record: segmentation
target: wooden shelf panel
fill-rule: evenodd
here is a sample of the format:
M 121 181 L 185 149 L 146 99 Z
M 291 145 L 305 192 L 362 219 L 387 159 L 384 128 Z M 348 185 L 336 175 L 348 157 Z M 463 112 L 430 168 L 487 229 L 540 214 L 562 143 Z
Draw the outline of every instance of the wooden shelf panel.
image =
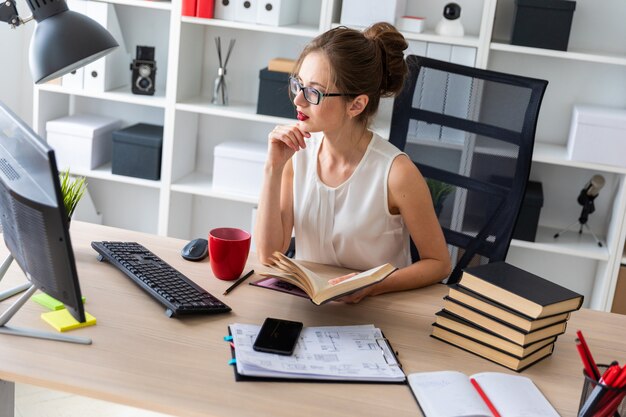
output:
M 626 55 L 614 54 L 603 54 L 595 52 L 579 51 L 562 51 L 522 46 L 507 44 L 508 43 L 492 42 L 489 47 L 493 51 L 498 51 L 554 58 L 588 62 L 603 64 L 609 64 L 622 66 L 626 66 Z
M 72 175 L 81 176 L 115 182 L 152 188 L 159 189 L 161 188 L 161 182 L 157 180 L 150 180 L 139 178 L 112 174 L 111 170 L 112 166 L 111 163 L 107 163 L 93 169 L 71 169 L 70 172 Z M 59 171 L 61 172 L 67 169 L 66 167 L 60 167 Z
M 195 195 L 222 199 L 252 204 L 258 204 L 258 196 L 246 194 L 242 194 L 214 189 L 211 175 L 199 172 L 194 172 L 174 182 L 171 187 L 172 191 Z
M 72 95 L 99 99 L 112 101 L 116 102 L 133 104 L 161 108 L 165 108 L 166 104 L 165 91 L 157 89 L 153 96 L 139 95 L 132 94 L 129 86 L 122 87 L 111 91 L 99 92 L 87 91 L 83 89 L 76 89 L 64 88 L 63 86 L 54 84 L 44 84 L 36 87 L 41 91 Z
M 572 230 L 561 233 L 558 238 L 554 239 L 554 234 L 561 231 L 558 229 L 539 226 L 535 241 L 533 242 L 515 239 L 512 240 L 511 245 L 513 247 L 525 248 L 535 250 L 601 261 L 608 261 L 609 257 L 609 251 L 603 236 L 598 237 L 603 243 L 603 247 L 599 247 L 592 236 L 586 233 L 578 234 L 577 230 Z
M 312 25 L 298 24 L 282 26 L 269 26 L 216 19 L 211 19 L 194 17 L 182 16 L 180 20 L 184 23 L 201 25 L 234 29 L 254 31 L 304 37 L 311 38 L 315 37 L 320 33 L 319 28 Z

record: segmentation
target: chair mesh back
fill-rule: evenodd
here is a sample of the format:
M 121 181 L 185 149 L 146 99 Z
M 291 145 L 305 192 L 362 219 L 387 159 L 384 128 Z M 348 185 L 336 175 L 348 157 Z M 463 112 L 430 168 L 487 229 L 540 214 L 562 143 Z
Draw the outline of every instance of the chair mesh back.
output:
M 448 282 L 458 280 L 462 268 L 472 263 L 505 259 L 528 179 L 530 168 L 536 123 L 540 102 L 547 82 L 411 56 L 406 60 L 411 70 L 411 76 L 402 94 L 394 104 L 390 141 L 405 151 L 417 165 L 429 184 L 434 205 L 448 243 L 453 263 L 456 267 Z

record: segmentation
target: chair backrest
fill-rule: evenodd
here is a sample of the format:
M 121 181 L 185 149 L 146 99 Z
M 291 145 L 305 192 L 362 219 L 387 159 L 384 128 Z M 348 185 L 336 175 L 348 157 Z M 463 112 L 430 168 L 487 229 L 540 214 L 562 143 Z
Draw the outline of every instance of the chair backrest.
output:
M 524 195 L 530 172 L 537 119 L 547 81 L 464 66 L 417 56 L 407 56 L 410 73 L 402 93 L 395 100 L 391 124 L 390 141 L 408 154 L 427 180 L 438 217 L 450 250 L 454 269 L 447 282 L 454 283 L 460 279 L 462 269 L 471 264 L 505 260 Z M 413 257 L 419 257 L 413 245 Z

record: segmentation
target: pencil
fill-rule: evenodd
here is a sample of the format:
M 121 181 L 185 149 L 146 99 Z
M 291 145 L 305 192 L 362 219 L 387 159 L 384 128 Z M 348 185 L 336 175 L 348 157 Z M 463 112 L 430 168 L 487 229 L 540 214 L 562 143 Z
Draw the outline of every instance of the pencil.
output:
M 589 376 L 594 377 L 597 382 L 601 376 L 590 350 L 587 344 L 581 331 L 579 329 L 576 333 L 586 356 L 588 360 L 591 367 L 593 373 Z
M 223 295 L 226 295 L 248 278 L 250 276 L 254 273 L 254 270 L 251 270 L 243 276 L 238 279 L 229 287 L 224 291 Z

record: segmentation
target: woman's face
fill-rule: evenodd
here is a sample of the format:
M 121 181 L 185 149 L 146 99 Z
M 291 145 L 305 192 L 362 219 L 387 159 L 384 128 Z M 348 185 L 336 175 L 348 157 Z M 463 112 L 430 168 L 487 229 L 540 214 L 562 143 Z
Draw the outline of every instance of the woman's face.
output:
M 323 97 L 318 105 L 311 104 L 305 99 L 302 90 L 294 98 L 294 103 L 296 107 L 299 124 L 303 129 L 309 132 L 317 132 L 321 131 L 328 132 L 333 131 L 341 127 L 346 122 L 346 103 L 343 97 Z M 303 87 L 312 87 L 322 93 L 343 93 L 336 90 L 336 86 L 330 82 L 330 65 L 324 54 L 317 52 L 311 52 L 303 60 L 299 71 L 297 77 Z

